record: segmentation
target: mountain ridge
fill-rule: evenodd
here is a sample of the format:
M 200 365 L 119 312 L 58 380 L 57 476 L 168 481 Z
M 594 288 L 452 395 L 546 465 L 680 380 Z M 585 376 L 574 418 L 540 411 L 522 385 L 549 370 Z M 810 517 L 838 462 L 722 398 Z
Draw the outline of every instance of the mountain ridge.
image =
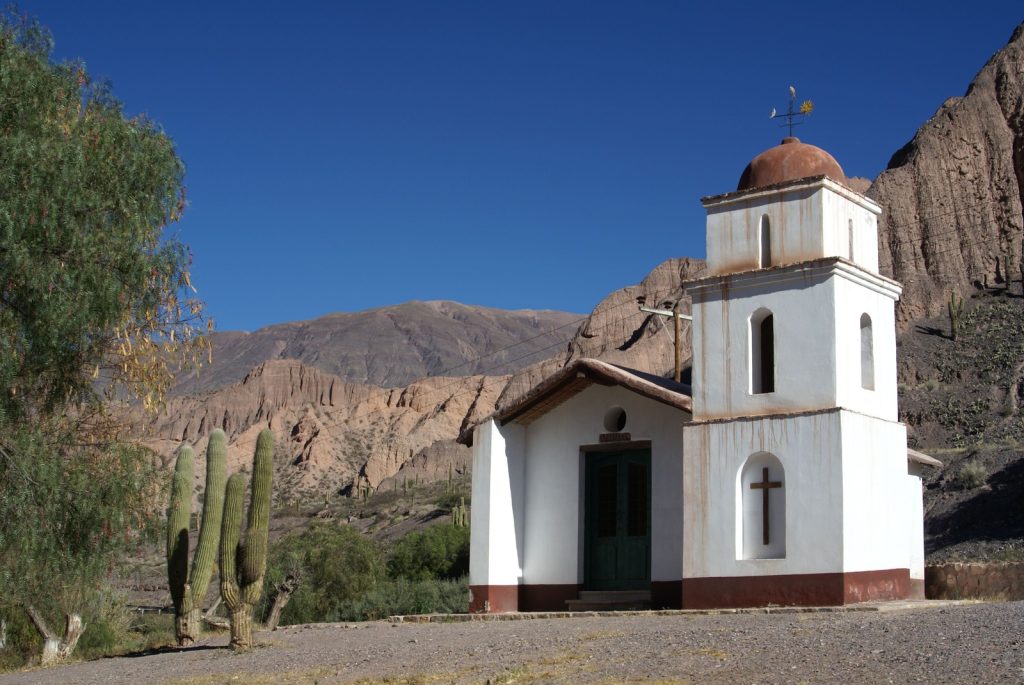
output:
M 517 370 L 561 341 L 554 333 L 581 320 L 581 315 L 553 310 L 505 310 L 442 300 L 414 301 L 353 312 L 338 312 L 306 320 L 268 325 L 252 332 L 232 331 L 212 333 L 213 363 L 202 370 L 184 375 L 177 380 L 173 393 L 180 396 L 222 388 L 240 380 L 255 366 L 268 359 L 296 359 L 351 382 L 372 384 L 382 387 L 400 387 L 423 377 L 442 374 L 473 375 L 486 372 L 498 375 Z

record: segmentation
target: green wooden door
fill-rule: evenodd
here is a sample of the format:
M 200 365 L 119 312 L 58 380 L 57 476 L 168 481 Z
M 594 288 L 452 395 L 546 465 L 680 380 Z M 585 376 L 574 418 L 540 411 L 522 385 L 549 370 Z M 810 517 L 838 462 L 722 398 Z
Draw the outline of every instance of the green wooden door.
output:
M 585 459 L 585 500 L 584 587 L 594 590 L 619 590 L 648 589 L 650 583 L 650 452 L 646 450 L 588 454 Z

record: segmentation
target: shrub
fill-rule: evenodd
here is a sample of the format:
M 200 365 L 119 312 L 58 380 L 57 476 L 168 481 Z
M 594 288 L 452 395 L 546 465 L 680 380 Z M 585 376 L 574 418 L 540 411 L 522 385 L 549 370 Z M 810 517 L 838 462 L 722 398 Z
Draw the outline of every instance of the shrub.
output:
M 463 503 L 467 506 L 471 505 L 471 493 L 462 488 L 456 488 L 455 490 L 441 495 L 434 501 L 438 509 L 449 512 L 451 511 L 461 503 Z
M 384 576 L 384 567 L 380 551 L 374 542 L 349 526 L 318 521 L 303 532 L 282 538 L 271 549 L 265 581 L 263 614 L 267 610 L 275 595 L 275 588 L 288 574 L 299 578 L 299 585 L 282 613 L 280 625 L 339 620 L 341 608 L 345 603 L 369 593 Z
M 450 512 L 457 506 L 460 504 L 460 498 L 466 497 L 456 492 L 451 492 L 443 495 L 438 498 L 435 503 L 438 509 L 443 511 Z
M 102 592 L 84 606 L 83 619 L 86 625 L 74 655 L 86 660 L 131 653 L 147 649 L 160 648 L 175 644 L 173 616 L 165 614 L 141 616 L 128 611 L 123 604 L 123 597 L 109 592 Z M 0 650 L 0 672 L 20 668 L 39 660 L 40 644 L 38 635 L 22 608 L 8 605 L 0 609 L 0 617 L 7 620 L 7 647 Z
M 956 476 L 956 483 L 963 489 L 968 490 L 980 487 L 986 483 L 988 473 L 984 466 L 974 459 L 963 464 Z
M 457 580 L 429 580 L 411 581 L 401 578 L 381 583 L 364 595 L 344 603 L 339 612 L 340 619 L 347 621 L 379 620 L 395 615 L 438 613 L 465 613 L 468 609 L 469 597 L 468 580 L 464 577 Z
M 0 650 L 0 672 L 21 668 L 30 663 L 32 659 L 38 655 L 40 645 L 38 634 L 29 621 L 23 609 L 14 605 L 4 604 L 0 610 L 0 618 L 5 619 L 7 623 L 7 643 L 5 648 Z
M 458 528 L 441 524 L 432 527 L 423 532 L 411 533 L 402 538 L 395 544 L 388 563 L 388 575 L 394 579 L 402 578 L 413 581 L 439 579 L 456 579 L 468 574 L 469 566 L 469 528 Z
M 136 649 L 141 650 L 158 649 L 176 645 L 174 618 L 173 614 L 150 614 L 136 617 L 132 626 L 132 631 L 137 640 Z
M 130 640 L 122 622 L 104 617 L 87 624 L 86 629 L 82 634 L 77 648 L 79 656 L 86 660 L 105 656 L 111 654 L 123 648 Z

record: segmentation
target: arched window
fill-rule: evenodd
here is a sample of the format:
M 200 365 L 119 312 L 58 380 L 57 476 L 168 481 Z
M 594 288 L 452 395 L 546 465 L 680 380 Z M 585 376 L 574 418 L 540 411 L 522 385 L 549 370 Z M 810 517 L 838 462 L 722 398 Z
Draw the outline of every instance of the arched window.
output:
M 750 376 L 750 391 L 753 395 L 774 392 L 775 386 L 774 324 L 772 311 L 765 309 L 760 309 L 751 316 L 749 336 L 750 342 L 750 356 L 749 360 Z
M 855 241 L 854 224 L 852 218 L 848 222 L 848 253 L 850 261 L 855 261 Z
M 778 457 L 766 452 L 759 452 L 750 456 L 737 473 L 737 529 L 736 533 L 737 559 L 777 559 L 786 557 L 786 486 L 784 469 Z
M 758 233 L 758 268 L 765 268 L 771 266 L 771 235 L 769 219 L 767 213 L 761 217 Z
M 860 346 L 861 380 L 862 388 L 870 390 L 874 390 L 874 367 L 873 344 L 873 334 L 871 318 L 867 313 L 863 313 L 860 319 Z

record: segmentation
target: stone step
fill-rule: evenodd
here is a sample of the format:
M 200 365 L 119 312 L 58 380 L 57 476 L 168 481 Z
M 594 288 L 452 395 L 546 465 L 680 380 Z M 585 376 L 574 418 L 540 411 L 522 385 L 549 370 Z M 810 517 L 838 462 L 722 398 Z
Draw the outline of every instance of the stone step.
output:
M 621 601 L 650 601 L 651 595 L 649 590 L 596 591 L 590 591 L 582 590 L 578 592 L 578 599 L 599 602 L 610 601 L 608 602 Z
M 567 611 L 573 612 L 594 611 L 639 611 L 652 609 L 650 601 L 636 602 L 596 603 L 586 602 L 582 600 L 567 600 L 566 605 Z
M 642 610 L 651 608 L 650 591 L 579 591 L 578 599 L 565 601 L 568 611 L 605 611 L 628 610 Z

